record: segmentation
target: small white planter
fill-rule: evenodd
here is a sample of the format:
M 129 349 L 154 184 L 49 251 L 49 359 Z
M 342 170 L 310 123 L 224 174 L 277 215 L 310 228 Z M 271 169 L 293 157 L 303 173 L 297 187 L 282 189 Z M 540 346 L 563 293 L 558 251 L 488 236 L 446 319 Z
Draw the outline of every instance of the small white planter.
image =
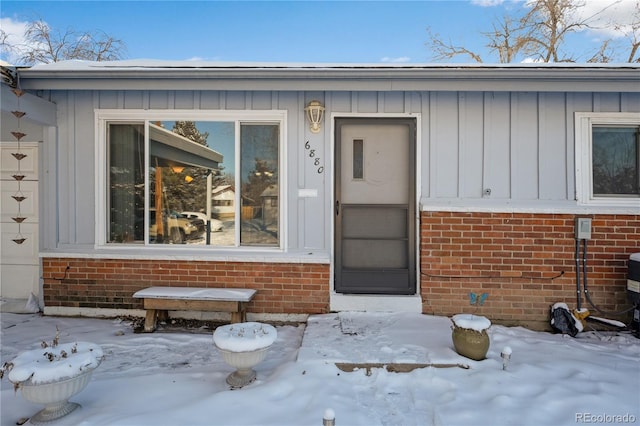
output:
M 240 388 L 253 382 L 257 375 L 253 368 L 265 358 L 270 347 L 277 337 L 277 330 L 271 325 L 254 322 L 245 322 L 218 327 L 215 331 L 213 336 L 214 344 L 222 356 L 224 361 L 237 370 L 227 376 L 226 382 L 233 388 Z
M 67 401 L 73 396 L 77 394 L 85 388 L 89 382 L 93 372 L 93 367 L 74 377 L 48 383 L 39 383 L 35 384 L 28 381 L 19 384 L 23 397 L 27 400 L 33 403 L 46 405 L 46 407 L 31 417 L 30 422 L 33 424 L 40 424 L 56 420 L 67 415 L 80 406 L 79 404 Z
M 41 349 L 36 349 L 23 352 L 3 367 L 3 373 L 8 371 L 8 378 L 14 385 L 16 389 L 20 389 L 24 398 L 32 403 L 45 405 L 44 409 L 33 415 L 29 421 L 33 424 L 40 424 L 53 421 L 65 416 L 80 406 L 76 403 L 68 402 L 70 398 L 84 389 L 90 381 L 94 369 L 99 366 L 103 358 L 103 351 L 99 346 L 88 342 L 79 342 L 58 345 L 56 336 L 56 343 L 50 346 L 46 345 Z
M 257 365 L 266 357 L 269 347 L 247 352 L 237 352 L 225 350 L 218 347 L 218 350 L 221 354 L 225 362 L 236 369 L 236 371 L 228 375 L 226 382 L 233 388 L 240 388 L 251 383 L 256 379 L 257 375 L 253 368 Z

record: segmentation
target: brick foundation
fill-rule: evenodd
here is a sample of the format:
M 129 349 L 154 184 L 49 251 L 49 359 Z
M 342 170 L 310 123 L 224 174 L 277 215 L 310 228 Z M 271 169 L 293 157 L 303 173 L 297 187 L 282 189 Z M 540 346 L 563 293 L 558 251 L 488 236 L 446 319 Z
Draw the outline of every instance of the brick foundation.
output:
M 150 286 L 168 286 L 238 288 L 252 288 L 258 290 L 256 296 L 248 305 L 247 311 L 253 313 L 319 314 L 327 312 L 329 307 L 329 264 L 320 264 L 186 261 L 178 260 L 125 260 L 58 258 L 43 258 L 43 290 L 45 306 L 84 308 L 142 309 L 142 300 L 131 298 L 134 292 Z
M 574 215 L 563 214 L 421 212 L 420 282 L 424 313 L 448 316 L 462 312 L 471 312 L 486 316 L 496 323 L 526 325 L 533 328 L 548 328 L 550 306 L 556 302 L 566 302 L 572 309 L 576 307 Z M 133 292 L 152 285 L 239 288 L 257 288 L 257 295 L 247 308 L 250 313 L 318 314 L 328 312 L 331 287 L 330 265 L 326 264 L 185 261 L 181 260 L 125 260 L 58 258 L 43 258 L 44 300 L 46 306 L 85 308 L 142 309 L 142 301 L 132 298 Z M 592 240 L 588 241 L 587 270 L 589 291 L 595 304 L 605 311 L 621 311 L 629 306 L 626 291 L 626 277 L 629 255 L 640 250 L 640 215 L 592 215 Z M 482 307 L 472 307 L 469 303 L 469 292 L 490 294 Z M 582 306 L 598 316 L 606 316 L 595 311 L 583 297 Z M 628 317 L 609 317 L 626 321 Z
M 576 215 L 552 214 L 429 212 L 421 212 L 421 292 L 423 300 L 423 312 L 448 316 L 462 312 L 484 314 L 495 322 L 507 324 L 523 324 L 539 329 L 548 322 L 550 306 L 556 302 L 566 302 L 572 310 L 577 304 L 576 291 L 574 223 Z M 629 307 L 626 291 L 626 277 L 629 255 L 640 250 L 640 215 L 592 215 L 592 237 L 587 246 L 587 272 L 589 293 L 594 303 L 603 310 L 619 311 Z M 469 304 L 469 292 L 490 294 L 484 305 L 476 309 Z M 593 315 L 602 316 L 591 307 L 583 297 L 582 307 L 590 310 Z

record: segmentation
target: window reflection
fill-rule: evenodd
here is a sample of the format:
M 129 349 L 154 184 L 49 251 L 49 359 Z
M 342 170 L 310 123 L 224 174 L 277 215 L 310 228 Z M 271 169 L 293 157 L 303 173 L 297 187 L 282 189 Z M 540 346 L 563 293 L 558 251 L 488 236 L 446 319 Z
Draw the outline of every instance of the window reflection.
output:
M 600 196 L 613 195 L 640 195 L 640 129 L 636 127 L 593 127 L 592 153 L 593 157 L 593 193 Z
M 108 242 L 113 243 L 145 243 L 145 230 L 148 244 L 168 244 L 226 246 L 251 245 L 277 246 L 279 242 L 279 191 L 278 186 L 279 124 L 223 122 L 203 121 L 150 121 L 126 124 L 110 123 L 107 127 L 109 166 L 109 209 Z M 241 182 L 237 186 L 235 175 L 237 147 L 240 153 Z M 241 220 L 240 241 L 236 241 L 236 220 Z M 236 137 L 236 127 L 240 128 L 240 136 Z M 150 185 L 145 188 L 145 178 Z M 145 196 L 148 204 L 145 212 Z M 145 174 L 145 159 L 148 165 Z M 242 200 L 238 206 L 235 200 Z
M 241 173 L 242 179 L 241 208 L 241 245 L 278 245 L 278 238 L 279 203 L 278 196 L 278 151 L 279 129 L 278 125 L 272 124 L 242 124 L 241 129 Z

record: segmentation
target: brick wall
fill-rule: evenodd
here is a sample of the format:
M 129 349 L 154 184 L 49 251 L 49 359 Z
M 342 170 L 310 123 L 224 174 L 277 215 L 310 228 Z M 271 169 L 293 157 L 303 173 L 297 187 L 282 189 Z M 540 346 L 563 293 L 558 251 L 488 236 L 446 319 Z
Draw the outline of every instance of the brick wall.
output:
M 542 329 L 548 324 L 550 306 L 556 302 L 566 302 L 572 310 L 577 304 L 576 288 L 574 222 L 577 215 L 549 214 L 428 212 L 421 212 L 421 287 L 423 302 L 423 312 L 449 316 L 460 312 L 477 313 L 504 324 L 522 324 Z M 603 310 L 620 311 L 630 306 L 626 294 L 626 274 L 629 254 L 640 251 L 640 215 L 591 215 L 592 221 L 592 237 L 587 246 L 587 272 L 589 293 L 594 303 Z M 484 305 L 475 309 L 469 302 L 469 292 L 490 294 Z M 583 296 L 582 307 L 590 309 L 592 315 L 603 316 L 590 307 Z M 608 316 L 622 320 L 626 318 Z
M 253 300 L 248 304 L 247 311 L 253 313 L 326 313 L 329 306 L 329 264 L 320 264 L 186 261 L 82 259 L 70 258 L 43 258 L 43 293 L 46 306 L 123 309 L 142 309 L 142 300 L 131 298 L 134 292 L 150 286 L 178 286 L 240 288 L 252 288 L 258 290 Z
M 576 305 L 574 215 L 548 214 L 432 212 L 422 212 L 420 230 L 421 293 L 424 313 L 449 316 L 461 312 L 472 312 L 487 316 L 496 323 L 525 325 L 535 328 L 548 328 L 549 308 L 554 302 L 566 302 L 572 310 Z M 328 312 L 331 277 L 329 264 L 302 264 L 231 262 L 81 259 L 71 258 L 43 258 L 44 298 L 46 306 L 125 309 L 142 309 L 141 301 L 130 297 L 138 290 L 152 285 L 242 288 L 254 288 L 259 291 L 247 310 L 253 313 L 273 313 L 312 314 Z M 588 241 L 587 268 L 589 292 L 597 306 L 608 311 L 619 311 L 629 306 L 626 291 L 627 262 L 631 253 L 640 251 L 640 215 L 592 215 L 592 240 Z M 469 303 L 469 292 L 490 294 L 483 307 L 472 307 Z M 607 316 L 596 312 L 583 297 L 582 306 L 591 310 L 594 315 Z

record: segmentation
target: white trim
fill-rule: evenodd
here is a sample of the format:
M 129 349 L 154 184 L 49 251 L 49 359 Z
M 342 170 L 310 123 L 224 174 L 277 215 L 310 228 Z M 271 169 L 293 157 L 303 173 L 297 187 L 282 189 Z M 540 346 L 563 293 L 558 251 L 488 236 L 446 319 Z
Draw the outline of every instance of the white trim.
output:
M 640 126 L 640 112 L 608 112 L 604 113 L 586 112 L 575 112 L 575 164 L 576 198 L 578 206 L 584 206 L 614 208 L 629 208 L 636 209 L 635 214 L 640 206 L 640 198 L 633 198 L 597 197 L 593 196 L 592 184 L 593 180 L 592 171 L 592 129 L 594 125 L 617 125 Z
M 365 113 L 331 112 L 330 117 L 330 154 L 331 158 L 330 195 L 331 202 L 330 207 L 330 246 L 329 250 L 330 260 L 330 310 L 335 311 L 349 310 L 370 311 L 421 312 L 422 311 L 420 272 L 420 205 L 422 161 L 421 149 L 422 127 L 422 113 L 407 112 L 403 113 Z M 336 120 L 342 118 L 412 118 L 416 120 L 415 151 L 415 208 L 415 249 L 416 289 L 415 295 L 403 296 L 373 295 L 346 295 L 335 292 L 335 217 L 333 210 L 336 201 L 335 188 L 335 174 L 337 165 L 335 163 L 335 146 Z
M 329 264 L 331 260 L 326 252 L 311 252 L 307 250 L 303 252 L 283 252 L 270 249 L 260 250 L 255 249 L 237 250 L 230 248 L 226 250 L 192 250 L 188 248 L 171 251 L 146 247 L 142 245 L 133 245 L 110 250 L 102 249 L 93 253 L 80 249 L 60 249 L 56 251 L 39 253 L 39 258 L 67 258 L 90 259 L 121 259 L 171 261 L 175 260 L 217 262 L 270 263 Z
M 515 202 L 509 201 L 492 200 L 446 199 L 430 199 L 422 198 L 420 205 L 420 211 L 464 212 L 469 213 L 521 213 L 544 214 L 618 214 L 622 215 L 631 214 L 638 214 L 640 206 L 610 206 L 578 205 L 575 201 L 555 202 L 548 202 L 532 200 L 519 201 Z
M 106 187 L 108 180 L 106 131 L 108 122 L 129 123 L 145 123 L 145 151 L 149 151 L 148 125 L 150 121 L 182 120 L 197 121 L 227 121 L 234 122 L 235 130 L 235 163 L 237 179 L 240 168 L 240 128 L 243 123 L 273 123 L 279 125 L 278 155 L 279 197 L 279 243 L 277 247 L 266 247 L 257 249 L 273 252 L 287 250 L 287 223 L 288 217 L 286 209 L 287 201 L 286 145 L 287 131 L 287 110 L 139 110 L 117 109 L 94 109 L 97 144 L 94 161 L 96 169 L 95 190 L 95 240 L 94 249 L 114 251 L 133 249 L 149 248 L 149 244 L 107 244 L 106 238 L 107 208 L 107 195 Z M 236 226 L 235 247 L 231 248 L 239 252 L 256 250 L 255 246 L 241 246 L 240 241 L 240 226 Z M 209 253 L 231 249 L 228 247 L 203 246 L 195 249 Z M 157 251 L 183 253 L 184 248 L 177 249 L 170 246 L 153 248 Z M 240 213 L 239 204 L 240 191 L 236 191 L 236 223 L 239 223 Z M 145 156 L 145 170 L 149 169 L 148 156 Z M 145 186 L 149 187 L 148 176 L 145 172 Z M 145 206 L 149 203 L 147 190 L 145 194 Z M 148 241 L 148 230 L 145 230 L 145 241 Z

